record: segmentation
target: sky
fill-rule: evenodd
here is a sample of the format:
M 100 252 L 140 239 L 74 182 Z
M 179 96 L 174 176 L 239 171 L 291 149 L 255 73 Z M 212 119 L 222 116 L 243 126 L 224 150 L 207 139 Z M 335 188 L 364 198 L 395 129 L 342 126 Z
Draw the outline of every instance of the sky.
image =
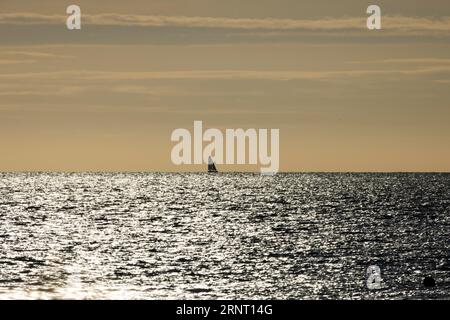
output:
M 0 4 L 0 171 L 203 171 L 205 166 L 173 165 L 170 156 L 175 143 L 170 140 L 171 132 L 179 127 L 192 130 L 194 120 L 202 120 L 204 128 L 280 128 L 280 171 L 390 171 L 450 171 L 450 0 L 333 1 L 271 0 L 96 0 L 42 0 L 38 1 L 2 0 Z M 82 15 L 82 29 L 70 31 L 66 28 L 66 7 L 72 4 L 80 5 Z M 382 30 L 368 30 L 366 8 L 372 4 L 380 5 L 382 13 Z M 218 166 L 221 171 L 260 171 L 258 166 Z

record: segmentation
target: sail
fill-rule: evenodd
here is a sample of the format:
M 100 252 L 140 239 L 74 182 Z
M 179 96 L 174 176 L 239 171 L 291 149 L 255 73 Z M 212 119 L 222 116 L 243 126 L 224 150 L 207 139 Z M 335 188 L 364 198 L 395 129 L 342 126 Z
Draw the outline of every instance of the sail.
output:
M 208 172 L 218 172 L 214 163 L 214 162 L 210 156 L 208 159 Z

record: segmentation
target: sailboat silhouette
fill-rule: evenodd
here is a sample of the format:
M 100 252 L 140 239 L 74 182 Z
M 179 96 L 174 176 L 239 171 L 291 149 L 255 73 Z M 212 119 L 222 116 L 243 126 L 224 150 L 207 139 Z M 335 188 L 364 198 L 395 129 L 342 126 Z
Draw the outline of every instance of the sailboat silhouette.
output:
M 426 224 L 425 228 L 426 234 L 426 243 L 425 247 L 429 254 L 432 254 L 432 249 L 430 240 L 429 229 L 430 229 L 429 222 L 429 213 L 428 211 L 429 205 L 430 204 L 426 203 L 422 205 L 424 207 L 425 211 L 425 220 Z M 423 285 L 427 288 L 431 288 L 436 286 L 436 282 L 432 275 L 426 275 L 424 279 L 423 280 Z M 429 269 L 433 269 L 432 267 Z
M 218 172 L 216 168 L 215 164 L 212 158 L 211 157 L 210 155 L 208 158 L 208 172 L 212 172 L 214 173 Z

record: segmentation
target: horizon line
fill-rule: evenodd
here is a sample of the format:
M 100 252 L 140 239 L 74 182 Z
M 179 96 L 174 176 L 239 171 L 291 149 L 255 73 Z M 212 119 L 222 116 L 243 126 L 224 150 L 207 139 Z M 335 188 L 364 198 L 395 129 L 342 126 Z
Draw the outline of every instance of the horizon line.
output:
M 113 173 L 130 173 L 128 174 L 137 173 L 156 173 L 179 174 L 187 174 L 192 173 L 196 174 L 201 173 L 209 173 L 206 171 L 161 171 L 141 170 L 143 171 L 135 170 L 125 170 L 121 171 L 109 170 L 102 171 L 94 170 L 76 170 L 72 171 L 58 170 L 53 171 L 41 170 L 19 170 L 17 171 L 0 171 L 0 174 L 9 174 L 32 173 L 61 173 L 72 174 L 79 173 L 77 174 Z M 341 173 L 364 174 L 418 174 L 416 173 L 425 174 L 450 174 L 450 171 L 337 171 L 331 170 L 329 171 L 281 171 L 274 173 L 274 175 L 279 174 L 302 173 L 307 174 L 328 173 L 343 174 Z M 254 174 L 265 175 L 258 171 L 220 171 L 217 173 L 231 174 L 235 173 Z

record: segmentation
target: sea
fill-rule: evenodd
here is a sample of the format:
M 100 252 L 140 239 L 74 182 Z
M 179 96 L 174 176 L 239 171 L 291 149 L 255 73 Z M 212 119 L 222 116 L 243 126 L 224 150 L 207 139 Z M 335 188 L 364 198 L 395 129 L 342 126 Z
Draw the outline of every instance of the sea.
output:
M 394 173 L 282 173 L 272 176 L 247 173 L 0 173 L 0 299 L 315 299 L 450 299 L 450 174 Z M 377 267 L 377 288 L 369 288 L 370 271 Z M 437 286 L 426 288 L 422 283 L 425 276 L 434 277 Z

